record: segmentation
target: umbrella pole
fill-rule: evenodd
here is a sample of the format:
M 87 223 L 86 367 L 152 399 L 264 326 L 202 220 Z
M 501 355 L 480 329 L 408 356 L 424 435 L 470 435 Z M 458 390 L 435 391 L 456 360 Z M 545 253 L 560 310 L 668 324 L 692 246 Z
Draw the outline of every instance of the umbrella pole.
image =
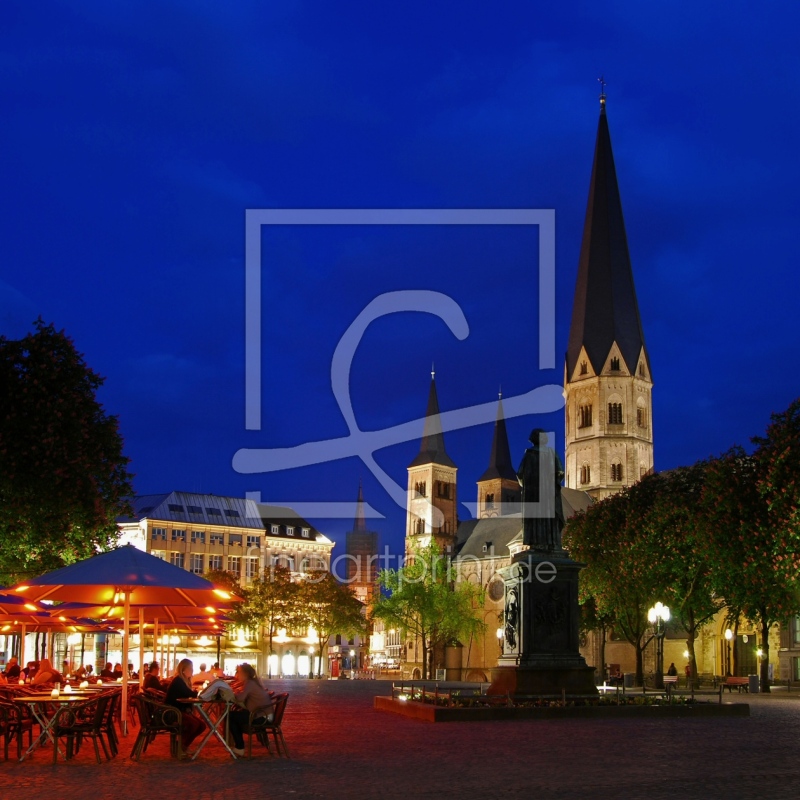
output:
M 159 623 L 158 617 L 155 617 L 154 621 L 153 632 L 153 660 L 159 663 L 159 668 L 161 664 L 158 652 Z
M 123 672 L 122 685 L 121 714 L 121 726 L 123 735 L 127 736 L 128 674 L 128 660 L 130 617 L 130 590 L 124 591 L 124 623 L 122 649 Z
M 26 630 L 27 626 L 24 621 L 21 626 L 20 646 L 19 653 L 20 651 L 19 660 L 20 669 L 24 669 L 26 665 L 25 655 L 26 657 L 25 648 Z
M 140 606 L 139 613 L 139 668 L 138 672 L 140 686 L 143 682 L 144 678 L 144 644 L 145 640 L 144 619 L 144 608 Z

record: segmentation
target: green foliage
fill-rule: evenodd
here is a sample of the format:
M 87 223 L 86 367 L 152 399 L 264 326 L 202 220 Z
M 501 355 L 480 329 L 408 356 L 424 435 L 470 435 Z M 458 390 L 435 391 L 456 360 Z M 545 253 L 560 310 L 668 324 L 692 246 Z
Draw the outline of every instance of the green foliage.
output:
M 308 573 L 298 585 L 299 616 L 300 624 L 313 628 L 317 632 L 318 650 L 321 664 L 324 649 L 330 637 L 334 634 L 341 634 L 348 637 L 366 634 L 365 607 L 356 597 L 350 588 L 341 584 L 327 570 L 316 570 Z
M 68 337 L 38 319 L 35 332 L 18 341 L 0 337 L 0 545 L 0 582 L 9 583 L 72 563 L 113 545 L 118 535 L 115 517 L 131 511 L 124 498 L 133 493 L 116 417 L 107 415 L 95 395 L 104 380 L 89 368 Z
M 433 647 L 484 633 L 485 626 L 479 611 L 483 603 L 482 589 L 467 581 L 454 582 L 448 560 L 433 541 L 429 546 L 415 551 L 407 563 L 398 570 L 383 570 L 379 576 L 379 584 L 389 595 L 380 594 L 372 608 L 373 617 L 384 620 L 387 627 L 395 627 L 420 640 L 423 653 L 423 679 L 428 673 L 428 653 Z

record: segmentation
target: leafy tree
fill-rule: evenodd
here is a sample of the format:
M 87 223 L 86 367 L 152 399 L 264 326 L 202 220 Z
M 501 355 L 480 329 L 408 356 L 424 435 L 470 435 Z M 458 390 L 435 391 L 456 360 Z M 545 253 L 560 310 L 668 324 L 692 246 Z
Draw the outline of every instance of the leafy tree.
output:
M 104 379 L 91 370 L 66 334 L 39 320 L 35 324 L 35 331 L 19 341 L 0 336 L 0 577 L 0 581 L 10 583 L 84 559 L 99 549 L 111 547 L 118 535 L 116 517 L 131 511 L 124 498 L 132 494 L 131 480 L 116 417 L 107 415 L 95 396 Z
M 708 462 L 701 461 L 690 467 L 682 467 L 654 476 L 655 496 L 643 523 L 643 535 L 654 561 L 655 585 L 664 592 L 660 599 L 670 607 L 672 618 L 687 634 L 686 642 L 693 679 L 698 678 L 694 646 L 699 631 L 724 606 L 724 602 L 714 590 L 713 575 L 713 561 L 705 516 L 702 507 L 702 499 Z M 638 485 L 631 490 L 634 494 Z
M 350 588 L 341 584 L 326 570 L 313 570 L 298 585 L 299 617 L 300 623 L 313 628 L 317 634 L 319 662 L 318 676 L 320 675 L 325 646 L 332 635 L 338 633 L 348 637 L 365 634 L 366 629 L 365 608 Z
M 612 612 L 599 612 L 595 597 L 585 597 L 579 608 L 580 614 L 580 629 L 583 634 L 590 632 L 596 632 L 600 644 L 599 653 L 599 664 L 597 668 L 604 677 L 605 675 L 606 660 L 605 653 L 605 646 L 609 632 L 613 630 L 615 623 L 615 619 Z
M 396 570 L 382 570 L 378 579 L 381 586 L 389 595 L 380 594 L 372 606 L 372 616 L 383 620 L 387 626 L 395 627 L 420 640 L 422 651 L 422 678 L 428 678 L 430 667 L 429 662 L 436 646 L 483 633 L 486 625 L 478 614 L 483 602 L 481 588 L 468 581 L 452 582 L 448 561 L 434 541 L 429 546 L 416 550 L 405 565 Z

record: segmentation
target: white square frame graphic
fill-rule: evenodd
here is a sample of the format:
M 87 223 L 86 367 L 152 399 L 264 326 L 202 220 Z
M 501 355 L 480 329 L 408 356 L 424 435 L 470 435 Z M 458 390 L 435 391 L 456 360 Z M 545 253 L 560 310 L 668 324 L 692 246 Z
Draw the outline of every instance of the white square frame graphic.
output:
M 261 385 L 261 355 L 262 227 L 268 225 L 384 225 L 388 226 L 405 225 L 531 225 L 539 227 L 539 307 L 539 369 L 555 369 L 555 209 L 247 209 L 245 215 L 245 430 L 260 430 L 262 410 Z

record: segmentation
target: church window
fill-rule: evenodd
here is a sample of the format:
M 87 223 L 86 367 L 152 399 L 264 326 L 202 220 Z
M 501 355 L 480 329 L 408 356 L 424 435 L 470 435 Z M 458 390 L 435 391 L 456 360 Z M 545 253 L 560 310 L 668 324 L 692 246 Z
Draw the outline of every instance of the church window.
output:
M 638 369 L 639 376 L 643 378 L 645 377 L 645 370 L 644 363 L 640 362 Z
M 444 499 L 449 499 L 451 495 L 451 485 L 444 481 L 436 481 L 436 488 L 437 496 Z
M 608 403 L 608 424 L 623 424 L 623 411 L 621 403 Z
M 613 371 L 619 371 L 620 369 L 620 363 L 619 358 L 615 357 L 611 359 L 610 365 L 610 369 Z
M 425 527 L 424 520 L 420 518 L 416 518 L 414 522 L 414 533 L 418 535 L 425 533 Z
M 579 428 L 592 427 L 592 405 L 590 404 L 579 406 Z
M 640 478 L 642 478 L 646 476 L 648 472 L 648 468 L 644 465 L 640 465 Z
M 580 478 L 580 482 L 582 485 L 589 484 L 591 480 L 590 466 L 587 464 L 581 465 Z
M 417 497 L 425 497 L 427 491 L 426 482 L 415 482 L 415 492 Z
M 485 502 L 485 506 L 488 510 L 494 507 L 494 494 L 492 493 L 486 495 Z
M 638 427 L 645 428 L 647 427 L 647 420 L 646 409 L 642 407 L 637 407 L 637 423 Z
M 611 481 L 616 482 L 621 482 L 623 479 L 623 469 L 621 463 L 611 463 Z
M 580 375 L 586 375 L 588 372 L 588 366 L 586 361 L 582 361 L 580 367 Z

